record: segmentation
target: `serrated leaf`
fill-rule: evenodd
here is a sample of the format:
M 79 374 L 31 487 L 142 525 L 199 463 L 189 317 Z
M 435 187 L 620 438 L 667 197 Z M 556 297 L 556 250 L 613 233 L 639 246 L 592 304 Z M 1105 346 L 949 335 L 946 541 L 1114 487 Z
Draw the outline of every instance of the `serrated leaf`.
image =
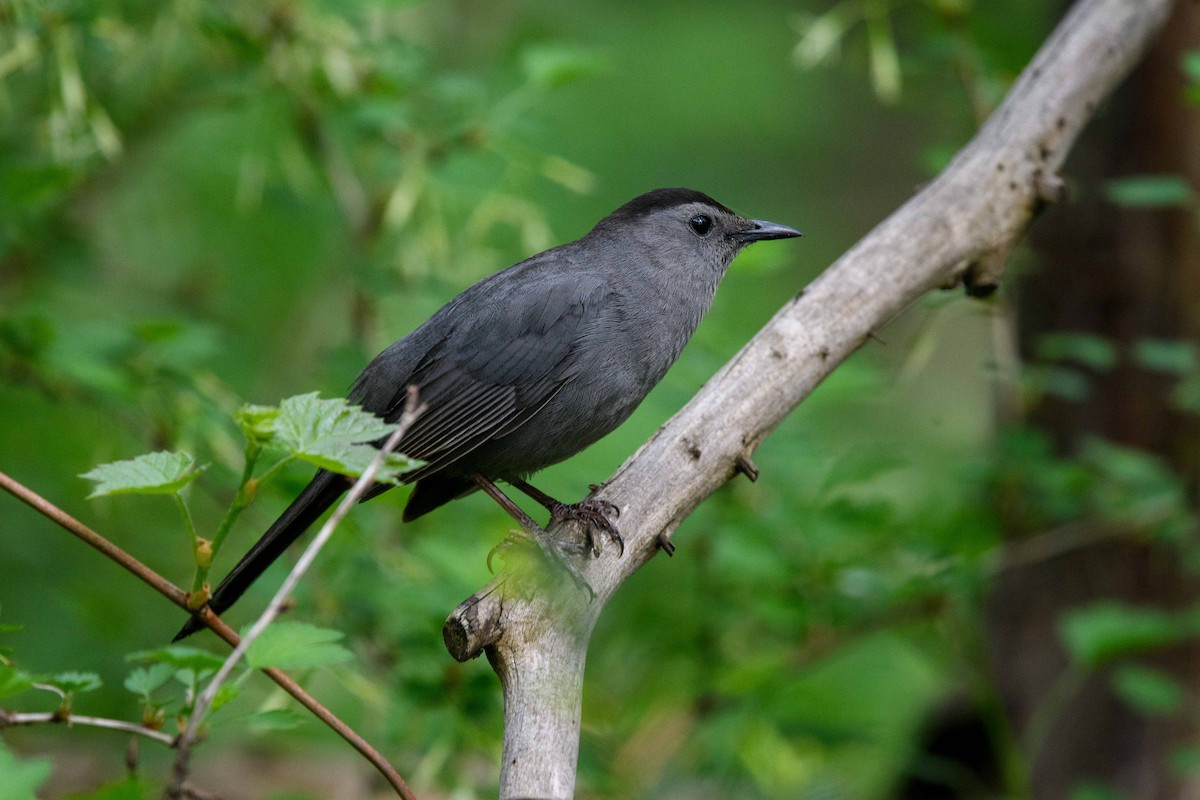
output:
M 56 687 L 66 693 L 78 693 L 92 691 L 100 688 L 103 684 L 101 678 L 96 673 L 88 672 L 72 672 L 59 673 L 49 677 L 42 682 Z
M 24 692 L 32 686 L 33 680 L 29 674 L 10 666 L 0 666 L 0 698 L 12 696 Z
M 234 416 L 235 421 L 248 441 L 259 446 L 264 446 L 270 443 L 275 438 L 277 424 L 281 411 L 278 407 L 247 404 L 238 409 Z
M 170 681 L 175 671 L 175 667 L 162 663 L 156 663 L 146 668 L 137 668 L 131 671 L 124 681 L 124 687 L 131 692 L 141 696 L 148 701 L 153 692 Z
M 355 477 L 362 475 L 379 451 L 371 445 L 358 444 L 315 448 L 308 452 L 296 453 L 298 458 L 321 468 Z M 394 452 L 388 455 L 375 476 L 376 482 L 391 483 L 398 483 L 401 475 L 425 463 Z
M 1140 175 L 1109 181 L 1106 185 L 1106 195 L 1109 200 L 1117 205 L 1134 208 L 1157 208 L 1187 206 L 1192 202 L 1193 194 L 1191 186 L 1183 177 L 1174 175 Z
M 1074 659 L 1088 666 L 1099 666 L 1124 656 L 1140 653 L 1172 643 L 1187 635 L 1190 627 L 1181 620 L 1157 609 L 1136 607 L 1110 601 L 1104 601 L 1073 610 L 1060 619 L 1060 635 Z
M 1113 673 L 1113 688 L 1122 699 L 1141 713 L 1149 715 L 1169 715 L 1179 710 L 1184 700 L 1184 691 L 1176 680 L 1158 671 L 1134 664 L 1127 664 L 1120 667 Z
M 154 650 L 145 650 L 132 653 L 126 656 L 127 661 L 151 662 L 168 665 L 174 669 L 187 669 L 199 672 L 217 670 L 225 660 L 220 656 L 192 646 L 176 644 Z
M 324 666 L 352 660 L 353 654 L 338 643 L 344 636 L 342 632 L 330 629 L 323 629 L 303 622 L 283 621 L 268 627 L 259 638 L 252 643 L 246 654 L 248 664 L 255 669 L 274 667 L 285 669 L 294 669 Z
M 316 455 L 353 445 L 375 441 L 389 435 L 397 426 L 340 399 L 322 399 L 315 392 L 288 398 L 282 401 L 279 415 L 275 423 L 276 443 L 290 450 L 297 456 Z
M 142 455 L 135 458 L 101 465 L 80 476 L 97 484 L 88 498 L 120 494 L 174 494 L 197 477 L 207 466 L 196 466 L 193 457 L 189 453 L 161 451 Z

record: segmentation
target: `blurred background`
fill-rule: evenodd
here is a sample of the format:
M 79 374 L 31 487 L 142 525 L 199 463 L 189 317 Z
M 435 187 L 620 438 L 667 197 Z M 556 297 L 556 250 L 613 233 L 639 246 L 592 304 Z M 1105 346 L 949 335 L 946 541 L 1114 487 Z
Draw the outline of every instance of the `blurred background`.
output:
M 666 380 L 619 432 L 538 479 L 547 492 L 569 501 L 611 473 L 787 300 L 933 175 L 968 140 L 1063 13 L 1066 3 L 878 0 L 532 2 L 0 0 L 0 469 L 60 505 L 180 585 L 191 579 L 189 540 L 168 497 L 86 498 L 83 471 L 155 449 L 184 449 L 211 466 L 187 491 L 200 532 L 212 535 L 242 470 L 242 441 L 230 415 L 239 407 L 315 390 L 338 398 L 368 359 L 481 276 L 576 236 L 625 200 L 659 185 L 699 188 L 741 213 L 799 227 L 803 241 L 749 249 L 730 270 L 710 314 Z M 592 641 L 585 691 L 579 798 L 1178 798 L 1199 796 L 1196 494 L 1200 381 L 1197 335 L 1197 11 L 1189 6 L 1088 131 L 1068 166 L 1071 201 L 1042 215 L 997 297 L 978 302 L 947 292 L 915 303 L 839 369 L 759 449 L 760 481 L 732 480 L 679 528 L 676 557 L 649 562 L 607 608 Z M 352 662 L 300 672 L 304 684 L 383 751 L 424 799 L 495 797 L 502 732 L 499 684 L 485 662 L 454 663 L 439 636 L 447 612 L 489 578 L 485 557 L 511 526 L 490 500 L 475 495 L 401 527 L 402 489 L 355 510 L 298 593 L 293 617 L 344 631 Z M 31 674 L 95 673 L 102 685 L 75 698 L 76 712 L 138 721 L 147 702 L 124 687 L 132 653 L 165 646 L 184 615 L 130 576 L 5 494 L 0 506 L 0 658 Z M 193 765 L 196 784 L 230 798 L 388 797 L 368 766 L 260 676 L 250 675 L 238 700 L 217 711 Z M 146 741 L 135 778 L 126 778 L 124 735 L 81 728 L 6 729 L 0 771 L 42 797 L 158 797 L 172 754 Z M 223 575 L 311 475 L 297 465 L 268 485 L 235 527 L 214 569 Z M 285 574 L 279 564 L 229 618 L 247 622 Z M 53 710 L 58 699 L 32 690 L 0 698 L 7 710 Z M 183 688 L 176 684 L 151 698 L 172 731 Z M 195 643 L 225 652 L 207 633 Z

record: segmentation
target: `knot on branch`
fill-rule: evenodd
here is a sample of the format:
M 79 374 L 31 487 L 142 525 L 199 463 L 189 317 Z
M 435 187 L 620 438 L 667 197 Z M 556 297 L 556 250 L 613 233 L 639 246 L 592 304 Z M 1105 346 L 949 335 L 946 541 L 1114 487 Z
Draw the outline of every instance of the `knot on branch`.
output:
M 1006 264 L 1012 250 L 1012 246 L 1006 246 L 990 251 L 969 264 L 963 274 L 962 282 L 968 296 L 976 298 L 985 298 L 993 294 L 998 288 L 1003 278 Z
M 1057 174 L 1042 168 L 1035 169 L 1033 177 L 1036 199 L 1034 209 L 1035 216 L 1043 211 L 1047 206 L 1065 201 L 1067 197 L 1067 186 L 1064 180 Z
M 979 255 L 968 259 L 948 288 L 961 282 L 969 296 L 979 298 L 990 296 L 997 290 L 1003 278 L 1007 262 L 1020 236 L 1031 221 L 1050 205 L 1065 200 L 1068 190 L 1063 179 L 1049 168 L 1035 162 L 1027 164 L 1008 179 L 1007 188 L 1021 196 L 1022 201 L 1011 209 L 1008 219 L 1002 220 L 997 237 L 992 239 L 999 242 Z M 1005 172 L 1002 161 L 998 166 L 998 171 Z

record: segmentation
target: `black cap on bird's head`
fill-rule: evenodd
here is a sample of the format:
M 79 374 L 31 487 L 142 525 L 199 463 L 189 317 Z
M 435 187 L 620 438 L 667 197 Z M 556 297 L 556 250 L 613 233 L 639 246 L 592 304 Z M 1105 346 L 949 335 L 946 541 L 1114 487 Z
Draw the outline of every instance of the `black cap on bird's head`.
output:
M 640 240 L 647 246 L 667 247 L 678 253 L 681 249 L 717 259 L 725 267 L 742 248 L 754 242 L 803 236 L 801 232 L 785 225 L 743 217 L 703 192 L 684 188 L 663 188 L 648 192 L 619 207 L 596 225 L 593 234 Z

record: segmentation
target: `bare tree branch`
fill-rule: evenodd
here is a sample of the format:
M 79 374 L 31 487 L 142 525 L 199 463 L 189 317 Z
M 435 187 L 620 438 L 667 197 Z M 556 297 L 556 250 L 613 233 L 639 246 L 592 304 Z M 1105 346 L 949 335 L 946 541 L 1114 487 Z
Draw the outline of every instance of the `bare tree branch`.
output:
M 1166 20 L 1174 0 L 1081 0 L 1075 4 L 1021 76 L 1001 106 L 937 179 L 893 213 L 779 312 L 713 379 L 594 495 L 619 505 L 626 546 L 624 559 L 609 551 L 580 568 L 597 595 L 594 603 L 570 587 L 556 591 L 528 591 L 508 572 L 463 603 L 448 619 L 443 633 L 451 653 L 461 661 L 485 650 L 502 683 L 505 700 L 505 737 L 501 770 L 501 798 L 568 798 L 573 796 L 580 724 L 580 692 L 588 639 L 603 606 L 624 581 L 654 555 L 682 519 L 738 471 L 753 475 L 752 452 L 792 409 L 881 326 L 925 292 L 962 283 L 974 295 L 987 294 L 1001 282 L 1007 257 L 1040 207 L 1059 198 L 1063 184 L 1057 174 L 1081 129 L 1140 57 Z

